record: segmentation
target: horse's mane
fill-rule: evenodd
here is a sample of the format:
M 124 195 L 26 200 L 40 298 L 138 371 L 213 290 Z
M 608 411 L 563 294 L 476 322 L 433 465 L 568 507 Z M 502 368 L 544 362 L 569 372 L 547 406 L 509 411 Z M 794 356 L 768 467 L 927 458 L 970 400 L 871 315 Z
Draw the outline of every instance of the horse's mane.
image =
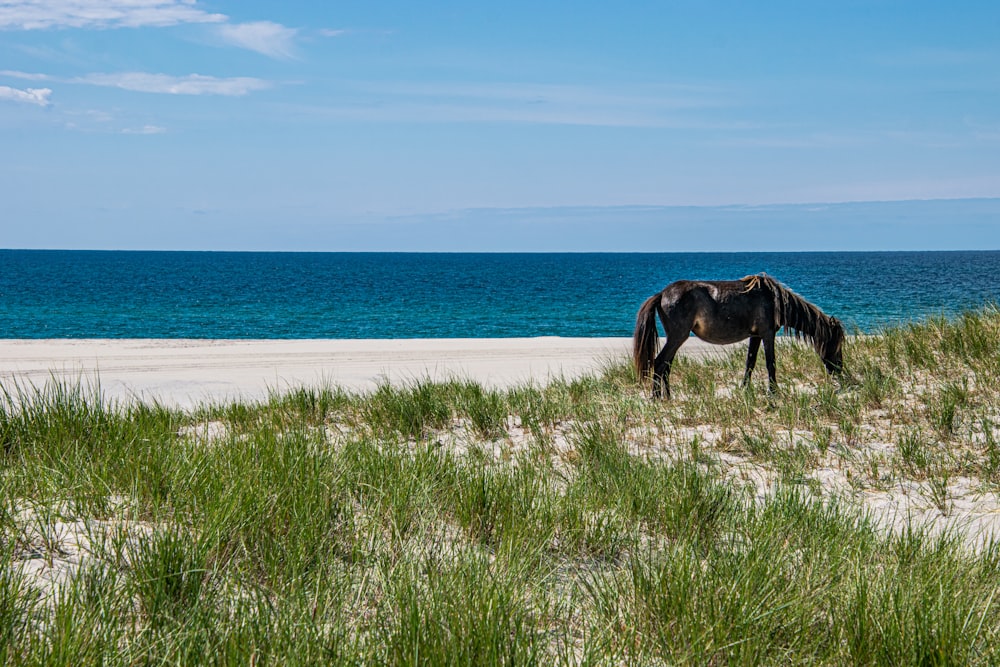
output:
M 748 275 L 739 280 L 745 284 L 745 293 L 760 290 L 770 291 L 774 299 L 775 325 L 792 331 L 795 337 L 811 343 L 818 353 L 822 356 L 827 345 L 832 342 L 839 344 L 837 340 L 843 337 L 843 329 L 838 320 L 826 315 L 819 308 L 766 274 Z

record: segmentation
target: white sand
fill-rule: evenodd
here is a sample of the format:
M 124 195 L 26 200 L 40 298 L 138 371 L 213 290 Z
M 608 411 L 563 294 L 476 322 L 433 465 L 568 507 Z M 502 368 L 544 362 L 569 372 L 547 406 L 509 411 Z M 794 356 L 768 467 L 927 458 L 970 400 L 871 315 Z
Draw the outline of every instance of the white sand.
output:
M 165 405 L 186 408 L 233 399 L 265 399 L 270 391 L 282 392 L 302 386 L 338 386 L 357 391 L 368 391 L 384 380 L 399 384 L 425 377 L 440 380 L 455 378 L 471 379 L 496 388 L 530 382 L 543 383 L 554 377 L 572 378 L 599 369 L 609 362 L 627 358 L 631 348 L 631 338 L 571 338 L 547 337 L 504 339 L 291 340 L 245 340 L 135 339 L 107 340 L 0 340 L 0 384 L 13 393 L 16 387 L 44 386 L 51 379 L 99 385 L 103 396 L 112 400 L 157 400 Z M 692 338 L 682 348 L 680 354 L 704 356 L 724 350 Z

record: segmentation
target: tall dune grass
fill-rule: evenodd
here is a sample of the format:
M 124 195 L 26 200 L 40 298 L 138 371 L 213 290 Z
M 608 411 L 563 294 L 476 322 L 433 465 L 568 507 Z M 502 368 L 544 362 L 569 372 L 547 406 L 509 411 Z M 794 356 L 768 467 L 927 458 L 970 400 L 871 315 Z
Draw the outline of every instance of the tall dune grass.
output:
M 887 488 L 900 480 L 924 481 L 947 507 L 948 480 L 965 475 L 994 491 L 1000 471 L 997 424 L 1000 419 L 1000 314 L 989 308 L 950 320 L 937 319 L 851 340 L 846 354 L 848 373 L 840 383 L 829 380 L 812 351 L 790 343 L 779 350 L 781 390 L 771 397 L 760 383 L 740 391 L 742 352 L 701 363 L 677 360 L 675 401 L 651 403 L 624 360 L 596 376 L 500 391 L 463 381 L 385 386 L 363 396 L 332 388 L 302 388 L 257 404 L 206 405 L 189 414 L 142 403 L 109 404 L 93 386 L 7 387 L 0 409 L 0 656 L 9 664 L 546 664 L 994 664 L 1000 660 L 1000 549 L 993 541 L 975 549 L 955 530 L 936 531 L 917 525 L 889 531 L 844 494 L 821 488 L 812 473 L 835 460 L 859 491 Z M 722 464 L 734 458 L 773 475 L 764 492 Z M 868 444 L 890 442 L 893 455 L 878 457 Z

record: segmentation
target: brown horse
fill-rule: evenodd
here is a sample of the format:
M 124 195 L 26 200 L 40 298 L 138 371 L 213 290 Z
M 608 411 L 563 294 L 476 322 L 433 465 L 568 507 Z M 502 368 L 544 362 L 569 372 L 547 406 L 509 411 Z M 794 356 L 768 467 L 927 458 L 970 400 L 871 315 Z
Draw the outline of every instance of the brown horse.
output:
M 840 322 L 765 274 L 759 274 L 732 281 L 676 281 L 646 300 L 638 312 L 633 342 L 633 357 L 637 373 L 643 378 L 652 371 L 652 397 L 670 396 L 669 375 L 675 354 L 692 332 L 703 340 L 715 344 L 729 344 L 749 339 L 743 386 L 749 383 L 759 348 L 763 342 L 770 390 L 776 389 L 774 337 L 781 326 L 811 343 L 830 374 L 841 372 L 844 329 Z M 666 342 L 657 355 L 659 337 L 656 324 L 658 314 L 665 330 Z

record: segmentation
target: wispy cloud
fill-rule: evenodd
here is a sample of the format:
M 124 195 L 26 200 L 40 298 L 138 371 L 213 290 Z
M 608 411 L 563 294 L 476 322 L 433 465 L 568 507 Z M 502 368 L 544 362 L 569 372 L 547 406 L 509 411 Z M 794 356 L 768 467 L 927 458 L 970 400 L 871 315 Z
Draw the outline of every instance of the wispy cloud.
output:
M 47 88 L 36 89 L 30 88 L 22 90 L 6 86 L 0 86 L 0 101 L 10 101 L 31 104 L 43 107 L 49 106 L 49 100 L 52 90 Z
M 150 125 L 146 125 L 139 128 L 126 128 L 121 131 L 122 134 L 131 135 L 154 135 L 163 134 L 167 132 L 166 128 L 160 126 Z
M 859 133 L 851 134 L 809 133 L 787 133 L 782 135 L 766 134 L 760 134 L 753 136 L 728 137 L 715 140 L 712 144 L 729 148 L 811 150 L 834 149 L 871 144 L 874 138 Z
M 68 110 L 62 110 L 62 115 L 65 119 L 64 125 L 65 129 L 82 133 L 108 135 L 114 134 L 143 136 L 164 134 L 168 131 L 166 127 L 149 123 L 142 125 L 136 125 L 133 121 L 123 120 L 118 114 L 100 110 L 84 110 L 80 111 Z
M 141 72 L 103 73 L 93 73 L 81 77 L 67 78 L 60 78 L 45 74 L 24 72 L 9 70 L 0 70 L 0 76 L 25 80 L 88 85 L 117 88 L 137 92 L 179 95 L 205 95 L 240 96 L 273 87 L 273 83 L 267 80 L 251 77 L 233 77 L 223 78 L 194 74 L 183 76 Z
M 574 107 L 632 107 L 642 109 L 699 109 L 728 106 L 729 101 L 720 89 L 704 86 L 657 84 L 653 83 L 624 86 L 594 86 L 563 84 L 529 83 L 429 83 L 420 84 L 400 83 L 362 83 L 357 87 L 364 91 L 387 96 L 418 98 L 432 98 L 445 100 L 496 101 L 526 104 Z
M 623 127 L 650 127 L 700 129 L 742 129 L 747 125 L 739 121 L 720 120 L 715 111 L 733 105 L 725 90 L 696 86 L 649 84 L 600 86 L 505 83 L 430 83 L 366 82 L 344 84 L 344 103 L 331 107 L 304 109 L 300 111 L 346 120 L 393 122 L 480 122 Z
M 273 84 L 265 80 L 249 77 L 240 77 L 220 78 L 193 74 L 181 77 L 168 75 L 138 72 L 125 72 L 127 73 L 92 74 L 72 80 L 73 82 L 99 86 L 112 87 L 138 92 L 179 95 L 205 95 L 242 96 L 252 92 L 269 88 Z
M 1 0 L 0 5 L 0 29 L 17 29 L 30 30 L 60 28 L 109 28 L 162 27 L 188 23 L 214 23 L 227 21 L 227 16 L 208 12 L 196 6 L 195 0 Z
M 66 129 L 88 131 L 98 128 L 105 132 L 110 125 L 114 123 L 116 119 L 114 114 L 108 111 L 91 109 L 87 110 L 77 110 L 69 109 L 62 112 L 66 120 L 65 125 Z
M 195 0 L 0 0 L 0 30 L 101 29 L 167 27 L 183 24 L 219 24 L 217 34 L 223 43 L 257 52 L 273 58 L 287 59 L 295 57 L 295 41 L 299 31 L 271 21 L 233 23 L 228 15 L 203 10 Z
M 224 42 L 236 46 L 257 52 L 270 57 L 282 59 L 290 59 L 295 57 L 295 38 L 297 34 L 297 30 L 269 21 L 254 22 L 238 24 L 226 24 L 218 26 L 217 32 Z
M 52 80 L 50 76 L 45 74 L 24 72 L 12 70 L 0 70 L 0 76 L 4 77 L 15 78 L 23 80 L 36 81 L 47 81 Z

